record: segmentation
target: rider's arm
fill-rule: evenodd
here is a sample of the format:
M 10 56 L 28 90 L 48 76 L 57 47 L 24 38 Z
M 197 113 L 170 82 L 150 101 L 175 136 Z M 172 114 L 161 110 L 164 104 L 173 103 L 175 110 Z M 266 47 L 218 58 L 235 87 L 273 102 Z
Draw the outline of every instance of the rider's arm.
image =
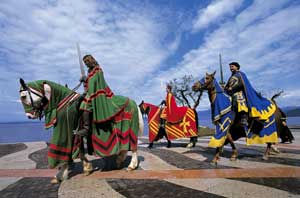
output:
M 232 94 L 242 90 L 243 85 L 241 81 L 238 77 L 234 76 L 232 76 L 229 80 L 225 87 L 225 91 L 230 95 L 232 95 Z

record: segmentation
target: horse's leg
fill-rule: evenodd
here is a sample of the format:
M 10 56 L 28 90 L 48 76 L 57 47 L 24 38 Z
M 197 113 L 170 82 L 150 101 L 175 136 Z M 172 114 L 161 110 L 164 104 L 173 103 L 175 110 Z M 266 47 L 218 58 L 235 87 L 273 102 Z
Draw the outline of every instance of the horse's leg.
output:
M 164 129 L 164 135 L 167 140 L 168 144 L 167 142 L 167 148 L 170 148 L 171 146 L 171 142 L 168 138 L 165 128 Z
M 85 176 L 87 176 L 93 172 L 93 166 L 86 157 L 84 152 L 84 148 L 80 148 L 80 153 L 79 153 L 81 161 L 82 161 L 83 167 L 83 172 Z
M 211 162 L 212 164 L 217 165 L 217 164 L 220 159 L 220 155 L 221 147 L 217 147 L 216 149 L 216 153 L 212 161 Z
M 276 148 L 276 145 L 277 144 L 273 143 L 271 145 L 271 151 L 276 154 L 279 154 L 281 152 L 277 149 L 279 148 Z
M 232 161 L 236 161 L 238 156 L 238 153 L 236 148 L 234 142 L 230 133 L 227 134 L 227 139 L 229 142 L 232 148 L 232 152 L 233 150 L 230 160 Z
M 59 183 L 68 179 L 69 167 L 68 163 L 66 162 L 64 163 L 58 167 L 58 171 L 57 173 L 51 181 L 52 184 L 56 184 Z
M 268 160 L 269 157 L 272 144 L 271 143 L 267 143 L 267 147 L 265 152 L 262 158 L 264 160 Z
M 132 156 L 131 161 L 127 169 L 128 171 L 135 170 L 138 166 L 138 160 L 137 149 L 133 150 L 132 151 Z
M 190 137 L 190 142 L 191 143 L 187 144 L 186 148 L 190 148 L 195 147 L 197 139 L 197 136 L 193 136 L 195 137 Z
M 127 154 L 127 151 L 123 151 L 125 150 L 122 151 L 121 150 L 117 156 L 116 162 L 117 164 L 117 169 L 120 169 L 122 166 L 122 164 L 126 158 Z
M 153 142 L 150 142 L 148 146 L 149 149 L 153 148 Z

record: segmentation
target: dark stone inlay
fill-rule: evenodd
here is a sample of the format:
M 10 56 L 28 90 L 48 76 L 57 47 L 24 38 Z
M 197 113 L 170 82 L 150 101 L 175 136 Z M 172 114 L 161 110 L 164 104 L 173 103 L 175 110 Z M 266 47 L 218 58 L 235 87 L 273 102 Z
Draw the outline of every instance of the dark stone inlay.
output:
M 201 154 L 207 157 L 208 159 L 204 161 L 200 161 L 193 159 L 192 159 L 174 151 L 163 149 L 159 149 L 155 148 L 151 149 L 145 148 L 140 148 L 138 149 L 155 155 L 162 159 L 164 161 L 178 168 L 185 169 L 216 169 L 233 168 L 237 168 L 235 167 L 220 165 L 215 166 L 210 163 L 212 158 L 213 158 L 214 153 L 213 149 L 208 148 L 207 151 L 201 151 Z
M 296 159 L 286 158 L 283 157 L 284 153 L 278 154 L 276 158 L 274 155 L 270 155 L 268 160 L 263 160 L 262 158 L 264 153 L 264 149 L 258 147 L 254 148 L 244 147 L 237 147 L 238 151 L 238 158 L 239 160 L 243 160 L 255 162 L 272 163 L 280 164 L 285 165 L 295 166 L 299 167 L 300 165 L 300 160 Z M 209 159 L 211 159 L 215 152 L 215 149 L 206 147 L 200 147 L 200 150 L 193 149 L 185 152 L 186 153 L 197 153 L 202 155 L 208 158 Z M 223 149 L 223 151 L 220 155 L 221 157 L 230 158 L 232 154 L 232 150 L 230 149 Z
M 90 161 L 93 165 L 94 170 L 96 171 L 100 170 L 101 171 L 106 171 L 117 170 L 116 158 L 116 154 L 112 156 L 99 158 Z M 48 167 L 48 158 L 47 154 L 48 152 L 48 148 L 46 148 L 37 151 L 29 155 L 29 159 L 33 160 L 36 164 L 36 168 L 39 169 L 47 169 Z M 70 172 L 69 176 L 72 177 L 83 172 L 83 169 L 82 162 L 77 162 L 75 163 L 71 163 L 69 168 Z M 131 156 L 127 156 L 119 169 L 123 169 L 127 168 L 130 163 L 131 159 Z M 139 162 L 144 161 L 144 157 L 142 156 L 138 156 L 138 158 Z M 138 167 L 140 171 L 141 169 L 142 168 Z M 85 155 L 88 156 L 88 154 Z
M 300 195 L 300 178 L 229 178 L 232 180 L 242 181 L 265 186 L 270 187 L 281 190 L 286 191 L 293 194 Z
M 237 148 L 240 149 L 238 148 L 247 149 L 253 149 L 261 151 L 263 153 L 264 153 L 267 147 L 267 145 L 264 146 L 266 147 L 262 147 L 254 145 L 246 146 L 248 145 L 238 144 L 236 143 Z M 298 154 L 300 154 L 300 150 L 285 148 L 278 148 L 278 150 L 282 153 Z
M 26 144 L 22 143 L 17 143 L 13 144 L 0 144 L 0 157 L 2 157 L 9 154 L 14 153 L 27 149 L 27 148 Z
M 34 152 L 29 155 L 29 159 L 30 159 L 35 162 L 36 162 L 36 168 L 39 169 L 47 169 L 48 167 L 48 158 L 47 156 L 48 152 L 48 148 L 45 148 Z
M 50 182 L 51 178 L 43 178 L 36 177 L 32 178 L 23 178 L 18 181 L 15 183 L 10 185 L 4 189 L 0 192 L 1 197 L 16 198 L 57 198 L 58 194 L 59 184 L 51 184 Z
M 116 191 L 126 197 L 137 198 L 146 198 L 159 197 L 164 198 L 162 197 L 182 198 L 186 197 L 193 198 L 219 198 L 224 196 L 214 195 L 216 194 L 209 193 L 188 188 L 165 181 L 161 180 L 144 180 L 124 179 L 106 179 L 107 183 Z

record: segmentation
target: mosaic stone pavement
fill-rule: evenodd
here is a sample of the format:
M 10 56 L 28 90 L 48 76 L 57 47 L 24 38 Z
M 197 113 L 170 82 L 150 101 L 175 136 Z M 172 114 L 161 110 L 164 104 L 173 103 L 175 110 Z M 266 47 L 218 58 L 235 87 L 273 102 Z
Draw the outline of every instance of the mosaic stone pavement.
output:
M 188 143 L 188 139 L 174 141 L 171 148 L 166 148 L 167 144 L 165 140 L 155 143 L 153 149 L 148 149 L 148 139 L 142 136 L 139 140 L 139 169 L 129 172 L 124 169 L 116 170 L 115 157 L 101 158 L 89 157 L 94 166 L 100 169 L 87 176 L 83 176 L 81 162 L 76 160 L 72 167 L 71 178 L 60 184 L 50 184 L 51 177 L 55 174 L 55 170 L 47 169 L 47 146 L 45 142 L 37 142 L 10 144 L 0 144 L 0 197 L 6 197 L 10 198 L 17 197 L 90 197 L 137 197 L 141 198 L 156 197 L 203 197 L 207 198 L 214 197 L 280 197 L 300 197 L 300 130 L 294 130 L 295 141 L 291 144 L 277 144 L 281 153 L 272 155 L 267 161 L 261 159 L 266 146 L 246 146 L 243 139 L 236 142 L 239 153 L 238 160 L 233 162 L 229 160 L 231 153 L 230 147 L 225 146 L 224 151 L 217 166 L 210 163 L 216 150 L 207 147 L 209 137 L 199 138 L 195 148 L 185 148 Z M 131 156 L 130 151 L 123 166 L 128 166 Z

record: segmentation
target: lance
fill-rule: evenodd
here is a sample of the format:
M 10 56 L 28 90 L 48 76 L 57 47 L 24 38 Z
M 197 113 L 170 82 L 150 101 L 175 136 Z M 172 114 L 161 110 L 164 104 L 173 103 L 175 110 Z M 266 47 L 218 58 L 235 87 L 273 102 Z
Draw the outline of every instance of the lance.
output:
M 223 77 L 222 61 L 221 55 L 222 54 L 219 54 L 219 58 L 220 68 L 220 74 L 221 78 L 220 85 L 224 88 L 225 87 L 225 83 Z

